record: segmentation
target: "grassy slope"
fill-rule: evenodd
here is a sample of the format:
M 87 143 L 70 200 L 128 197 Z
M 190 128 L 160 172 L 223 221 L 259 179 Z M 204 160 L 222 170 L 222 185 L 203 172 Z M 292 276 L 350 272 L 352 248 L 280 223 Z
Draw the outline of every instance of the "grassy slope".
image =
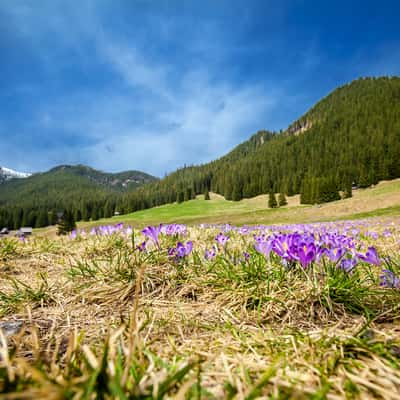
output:
M 279 223 L 296 223 L 320 221 L 339 219 L 355 219 L 378 215 L 400 215 L 400 179 L 383 182 L 372 188 L 355 190 L 353 194 L 353 198 L 316 206 L 303 206 L 299 204 L 299 195 L 288 199 L 288 206 L 278 209 L 267 209 L 268 195 L 263 195 L 250 199 L 245 199 L 239 202 L 226 201 L 220 196 L 214 195 L 210 201 L 204 201 L 200 195 L 198 199 L 180 204 L 171 204 L 108 219 L 104 219 L 93 223 L 80 223 L 80 227 L 110 223 L 124 222 L 137 226 L 141 226 L 149 224 L 168 223 L 174 222 L 191 224 L 200 223 L 218 223 L 251 224 L 264 223 L 268 224 Z

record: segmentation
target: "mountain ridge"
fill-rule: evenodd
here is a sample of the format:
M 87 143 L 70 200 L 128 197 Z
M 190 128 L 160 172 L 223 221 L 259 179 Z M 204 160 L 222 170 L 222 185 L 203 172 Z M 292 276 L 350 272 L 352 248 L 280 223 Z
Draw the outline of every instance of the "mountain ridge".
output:
M 158 178 L 144 172 L 135 170 L 122 171 L 116 173 L 104 172 L 82 164 L 72 165 L 64 164 L 53 167 L 47 171 L 32 173 L 24 173 L 15 171 L 5 167 L 0 167 L 0 177 L 3 176 L 3 180 L 0 179 L 0 184 L 3 183 L 3 191 L 5 187 L 4 184 L 14 179 L 24 179 L 25 182 L 19 181 L 18 186 L 22 187 L 28 178 L 35 180 L 42 176 L 47 176 L 52 174 L 57 175 L 65 173 L 87 178 L 96 184 L 118 190 L 131 189 L 158 179 Z
M 144 172 L 136 170 L 128 170 L 114 173 L 101 171 L 86 165 L 80 164 L 75 165 L 63 164 L 52 168 L 44 173 L 56 173 L 60 171 L 67 171 L 73 174 L 81 176 L 85 176 L 98 184 L 122 189 L 125 188 L 133 188 L 139 185 L 145 184 L 158 179 L 158 178 Z

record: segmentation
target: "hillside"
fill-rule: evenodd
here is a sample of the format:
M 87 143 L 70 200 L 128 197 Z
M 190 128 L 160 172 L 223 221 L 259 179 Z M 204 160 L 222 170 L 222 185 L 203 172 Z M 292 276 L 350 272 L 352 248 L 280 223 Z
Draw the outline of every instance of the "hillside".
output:
M 127 171 L 119 173 L 107 173 L 82 165 L 73 166 L 62 165 L 43 173 L 37 173 L 23 179 L 11 179 L 1 184 L 0 197 L 0 206 L 3 206 L 3 211 L 0 207 L 0 225 L 12 227 L 17 227 L 21 225 L 38 226 L 46 226 L 49 221 L 48 211 L 53 211 L 53 219 L 57 211 L 69 208 L 75 210 L 77 219 L 96 219 L 100 217 L 113 215 L 116 203 L 124 191 L 133 190 L 158 178 L 139 171 Z M 38 222 L 40 214 L 42 216 Z
M 381 180 L 390 180 L 400 176 L 400 77 L 385 78 L 361 78 L 337 89 L 319 102 L 310 110 L 281 133 L 261 131 L 222 158 L 201 166 L 193 166 L 181 169 L 162 180 L 146 186 L 132 194 L 127 194 L 120 208 L 128 212 L 189 198 L 208 190 L 224 195 L 227 200 L 236 200 L 253 197 L 270 191 L 283 192 L 290 196 L 302 192 L 304 203 L 319 203 L 319 185 L 329 185 L 337 191 L 346 189 L 354 183 L 360 187 L 367 187 Z
M 75 199 L 86 196 L 91 192 L 105 195 L 114 192 L 120 192 L 125 190 L 134 189 L 146 183 L 156 180 L 157 178 L 139 171 L 129 171 L 118 173 L 107 173 L 82 165 L 72 166 L 64 165 L 53 168 L 47 172 L 34 174 L 24 179 L 13 179 L 3 183 L 1 187 L 0 196 L 0 204 L 22 204 L 27 203 L 42 204 L 47 202 L 51 202 L 59 197 Z

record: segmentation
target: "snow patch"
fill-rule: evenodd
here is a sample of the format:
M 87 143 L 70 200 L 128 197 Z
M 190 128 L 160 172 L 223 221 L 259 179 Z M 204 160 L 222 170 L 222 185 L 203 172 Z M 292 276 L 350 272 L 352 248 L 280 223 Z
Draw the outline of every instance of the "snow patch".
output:
M 6 180 L 14 178 L 26 178 L 32 175 L 33 174 L 23 172 L 19 172 L 5 167 L 0 167 L 0 176 L 3 176 Z

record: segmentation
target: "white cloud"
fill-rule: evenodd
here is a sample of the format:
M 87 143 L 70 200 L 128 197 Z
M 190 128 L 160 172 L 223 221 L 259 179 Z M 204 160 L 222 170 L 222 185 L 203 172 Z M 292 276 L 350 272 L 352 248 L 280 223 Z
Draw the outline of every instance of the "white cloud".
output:
M 165 65 L 151 65 L 145 59 L 144 55 L 139 52 L 135 47 L 131 47 L 127 48 L 118 44 L 113 43 L 109 40 L 98 40 L 98 46 L 100 51 L 103 55 L 125 82 L 135 88 L 140 87 L 149 90 L 153 93 L 171 99 L 166 83 L 168 78 L 168 72 Z
M 37 47 L 47 68 L 51 68 L 52 61 L 46 58 L 47 50 L 38 45 L 51 39 L 47 35 L 53 35 L 61 47 L 74 50 L 77 57 L 82 57 L 88 63 L 88 56 L 83 54 L 83 43 L 90 43 L 97 58 L 91 61 L 109 68 L 113 83 L 97 90 L 85 89 L 72 91 L 50 101 L 43 99 L 38 104 L 34 104 L 34 118 L 26 123 L 20 136 L 39 131 L 38 143 L 30 149 L 28 145 L 14 148 L 14 159 L 19 161 L 13 167 L 35 170 L 52 166 L 56 163 L 84 162 L 105 170 L 141 169 L 159 175 L 183 165 L 208 161 L 220 156 L 262 127 L 261 120 L 267 124 L 278 101 L 284 95 L 259 83 L 247 84 L 224 79 L 214 63 L 201 63 L 201 53 L 207 53 L 207 46 L 213 46 L 213 54 L 217 54 L 216 44 L 221 45 L 221 54 L 225 51 L 223 38 L 217 38 L 218 31 L 214 24 L 209 35 L 195 35 L 195 44 L 200 62 L 173 62 L 167 57 L 151 56 L 150 45 L 135 37 L 121 38 L 107 32 L 100 18 L 94 10 L 91 2 L 83 2 L 83 7 L 78 9 L 64 3 L 61 12 L 49 1 L 47 13 L 30 6 L 15 7 L 9 14 L 20 33 Z M 192 52 L 190 38 L 186 38 L 187 53 L 181 54 L 181 59 Z M 29 151 L 31 164 L 22 161 Z M 172 40 L 170 31 L 161 33 Z M 39 140 L 48 144 L 44 147 Z

